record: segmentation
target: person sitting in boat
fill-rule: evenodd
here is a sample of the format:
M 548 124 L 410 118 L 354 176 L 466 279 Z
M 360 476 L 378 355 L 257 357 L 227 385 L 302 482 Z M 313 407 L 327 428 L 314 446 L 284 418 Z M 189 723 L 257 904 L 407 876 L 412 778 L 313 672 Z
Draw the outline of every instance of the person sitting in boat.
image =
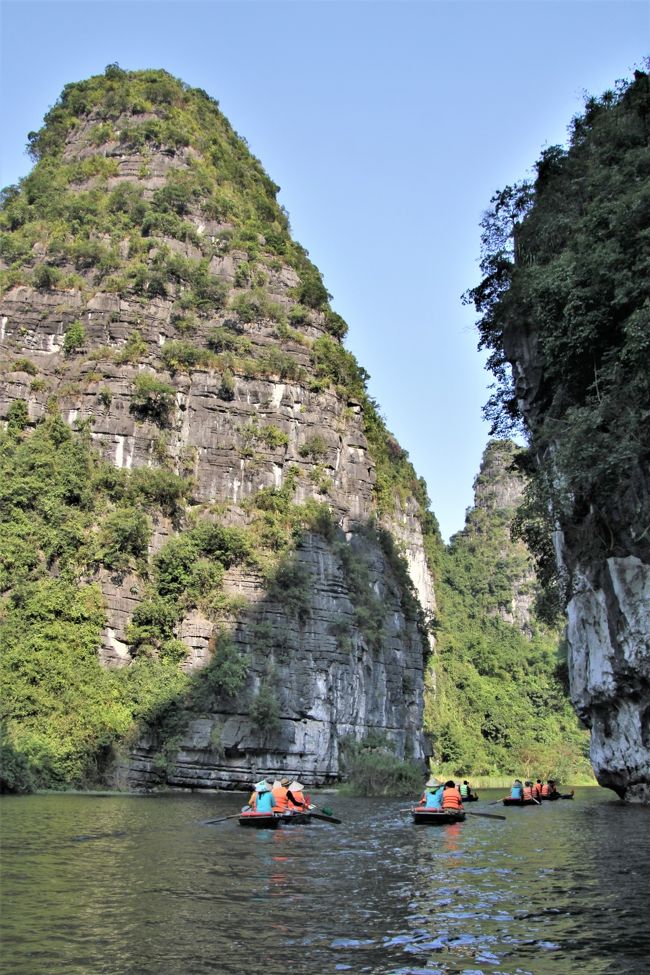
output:
M 258 813 L 272 813 L 276 804 L 271 785 L 265 780 L 263 780 L 256 785 L 250 804 L 253 810 Z
M 425 790 L 419 804 L 430 809 L 442 809 L 443 785 L 434 776 L 425 783 Z
M 464 780 L 462 784 L 458 787 L 462 799 L 467 799 L 471 798 L 472 794 L 471 787 L 468 780 Z
M 557 797 L 559 793 L 557 787 L 555 780 L 549 779 L 548 781 L 549 793 L 547 798 L 551 798 L 552 799 Z
M 275 812 L 285 813 L 289 808 L 289 802 L 287 794 L 291 779 L 284 777 L 279 780 L 275 780 L 272 787 L 272 793 L 275 800 Z
M 456 810 L 461 811 L 463 807 L 462 801 L 460 793 L 453 780 L 448 780 L 443 787 L 442 800 L 442 810 Z
M 516 779 L 511 787 L 510 797 L 516 799 L 522 799 L 523 795 L 523 785 L 520 779 Z
M 533 797 L 540 801 L 542 797 L 543 785 L 542 780 L 538 778 L 535 784 L 533 784 L 532 789 Z
M 533 798 L 533 794 L 532 781 L 526 780 L 523 787 L 522 793 L 522 797 L 524 801 L 528 801 L 530 802 Z
M 303 791 L 304 787 L 299 781 L 295 780 L 287 785 L 287 797 L 288 809 L 292 811 L 305 811 L 309 808 L 310 802 L 310 797 L 305 795 Z

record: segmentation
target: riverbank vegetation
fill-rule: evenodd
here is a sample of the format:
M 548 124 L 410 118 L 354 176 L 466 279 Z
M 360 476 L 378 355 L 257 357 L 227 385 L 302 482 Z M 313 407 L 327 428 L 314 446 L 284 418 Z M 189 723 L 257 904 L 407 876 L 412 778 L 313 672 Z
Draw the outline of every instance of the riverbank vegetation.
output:
M 539 587 L 530 553 L 523 543 L 510 537 L 517 505 L 525 489 L 525 479 L 515 466 L 520 451 L 512 441 L 492 441 L 486 450 L 481 473 L 475 481 L 476 505 L 468 512 L 465 528 L 451 539 L 450 546 L 433 551 L 438 606 L 435 619 L 436 653 L 429 664 L 429 692 L 426 699 L 425 726 L 433 745 L 433 766 L 452 775 L 532 774 L 557 777 L 565 781 L 576 775 L 589 775 L 588 733 L 581 729 L 568 699 L 566 655 L 561 628 L 548 626 L 539 616 L 534 606 Z

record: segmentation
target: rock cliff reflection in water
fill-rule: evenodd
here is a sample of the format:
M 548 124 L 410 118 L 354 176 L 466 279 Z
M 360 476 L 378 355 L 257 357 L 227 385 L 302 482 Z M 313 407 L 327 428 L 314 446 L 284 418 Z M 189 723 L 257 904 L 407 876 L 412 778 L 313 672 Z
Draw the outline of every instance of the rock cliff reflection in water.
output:
M 233 975 L 258 969 L 270 975 L 299 970 L 318 975 L 341 972 L 405 975 L 524 975 L 598 975 L 609 972 L 646 975 L 650 953 L 650 937 L 645 919 L 650 912 L 650 809 L 620 806 L 603 791 L 577 790 L 576 801 L 506 811 L 506 822 L 468 816 L 465 824 L 445 827 L 412 826 L 403 801 L 327 799 L 345 823 L 337 827 L 317 823 L 270 832 L 241 830 L 234 821 L 207 826 L 200 821 L 237 811 L 241 796 L 41 796 L 3 799 L 2 974 L 7 975 Z M 482 801 L 472 811 L 505 812 Z

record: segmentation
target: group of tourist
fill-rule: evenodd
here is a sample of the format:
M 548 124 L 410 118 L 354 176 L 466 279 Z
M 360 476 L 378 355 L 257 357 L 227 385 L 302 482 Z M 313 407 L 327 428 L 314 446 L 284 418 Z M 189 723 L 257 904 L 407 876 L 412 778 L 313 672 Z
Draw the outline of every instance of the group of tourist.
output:
M 510 794 L 510 798 L 528 800 L 534 799 L 539 802 L 543 799 L 552 799 L 558 792 L 555 780 L 550 778 L 545 784 L 540 778 L 534 783 L 530 780 L 526 780 L 523 784 L 520 779 L 516 779 L 511 788 Z
M 458 810 L 463 810 L 463 800 L 472 801 L 475 796 L 468 781 L 464 779 L 462 784 L 457 786 L 453 780 L 448 780 L 444 784 L 435 777 L 431 777 L 427 781 L 418 805 L 427 809 Z M 539 802 L 543 799 L 552 799 L 559 795 L 555 779 L 550 779 L 544 784 L 540 778 L 534 783 L 530 780 L 523 781 L 516 779 L 510 790 L 510 798 L 527 801 L 534 800 Z
M 304 786 L 300 782 L 283 777 L 272 782 L 264 779 L 256 784 L 246 806 L 241 810 L 246 812 L 253 811 L 260 813 L 281 813 L 307 811 L 310 806 L 310 796 L 303 793 Z
M 462 810 L 463 786 L 466 790 L 464 798 L 468 798 L 471 793 L 467 780 L 458 788 L 453 780 L 448 780 L 443 784 L 436 777 L 431 777 L 425 784 L 424 792 L 419 802 L 419 806 L 429 809 L 454 810 Z

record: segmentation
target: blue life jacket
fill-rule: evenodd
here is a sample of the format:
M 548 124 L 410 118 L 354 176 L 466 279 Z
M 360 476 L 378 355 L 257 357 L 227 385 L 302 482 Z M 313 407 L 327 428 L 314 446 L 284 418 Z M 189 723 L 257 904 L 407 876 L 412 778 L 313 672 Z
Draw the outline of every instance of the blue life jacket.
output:
M 276 805 L 275 799 L 271 791 L 260 793 L 258 793 L 256 801 L 256 811 L 260 813 L 264 812 L 265 813 L 272 812 L 273 807 Z
M 515 798 L 520 799 L 523 795 L 523 787 L 521 786 L 513 785 L 511 788 L 511 798 Z

